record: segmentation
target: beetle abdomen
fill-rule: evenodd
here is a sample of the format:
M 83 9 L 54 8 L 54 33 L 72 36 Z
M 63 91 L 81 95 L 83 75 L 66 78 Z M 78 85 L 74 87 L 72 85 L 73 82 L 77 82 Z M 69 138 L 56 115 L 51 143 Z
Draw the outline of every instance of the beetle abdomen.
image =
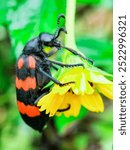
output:
M 42 93 L 40 89 L 38 88 L 36 76 L 36 63 L 37 63 L 34 57 L 30 55 L 31 56 L 25 55 L 21 55 L 18 60 L 17 64 L 16 73 L 16 83 L 17 101 L 18 109 L 23 119 L 28 125 L 37 130 L 41 131 L 48 119 L 48 115 L 45 115 L 44 112 L 41 113 L 38 108 L 38 107 L 33 104 Z

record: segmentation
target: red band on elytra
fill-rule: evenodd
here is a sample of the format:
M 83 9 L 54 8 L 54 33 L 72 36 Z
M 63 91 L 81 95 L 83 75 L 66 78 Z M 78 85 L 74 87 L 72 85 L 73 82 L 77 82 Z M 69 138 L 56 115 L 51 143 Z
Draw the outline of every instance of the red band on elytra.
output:
M 35 106 L 29 105 L 25 105 L 22 101 L 21 103 L 18 99 L 17 103 L 19 111 L 21 114 L 25 114 L 30 117 L 35 117 L 40 115 L 40 113 L 39 109 Z
M 28 91 L 30 89 L 35 89 L 36 87 L 36 78 L 34 77 L 27 77 L 25 80 L 19 79 L 18 78 L 16 75 L 16 88 L 21 89 L 21 87 L 24 91 Z
M 18 61 L 17 66 L 18 64 L 18 69 L 21 69 L 23 67 L 24 63 L 24 59 L 22 58 L 21 57 Z

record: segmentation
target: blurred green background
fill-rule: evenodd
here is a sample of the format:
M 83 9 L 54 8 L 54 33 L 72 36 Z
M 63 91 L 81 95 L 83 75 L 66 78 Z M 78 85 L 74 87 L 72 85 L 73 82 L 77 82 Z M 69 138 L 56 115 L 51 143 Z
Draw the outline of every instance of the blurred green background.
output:
M 22 120 L 18 112 L 16 104 L 15 83 L 15 63 L 23 48 L 27 41 L 36 36 L 41 32 L 47 32 L 54 33 L 56 28 L 56 21 L 59 14 L 66 12 L 66 0 L 7 0 L 9 1 L 1 0 L 0 3 L 0 150 L 49 150 L 53 149 L 60 150 L 112 150 L 112 103 L 104 98 L 105 105 L 105 109 L 104 113 L 99 114 L 83 111 L 86 115 L 81 115 L 80 119 L 70 123 L 73 118 L 66 120 L 63 118 L 56 118 L 50 122 L 42 135 L 28 127 Z M 77 0 L 76 6 L 76 10 L 75 33 L 77 46 L 86 56 L 94 61 L 94 65 L 112 74 L 113 57 L 112 32 L 112 0 Z M 62 129 L 64 124 L 68 124 L 67 128 Z M 57 54 L 57 60 L 60 56 L 60 53 Z

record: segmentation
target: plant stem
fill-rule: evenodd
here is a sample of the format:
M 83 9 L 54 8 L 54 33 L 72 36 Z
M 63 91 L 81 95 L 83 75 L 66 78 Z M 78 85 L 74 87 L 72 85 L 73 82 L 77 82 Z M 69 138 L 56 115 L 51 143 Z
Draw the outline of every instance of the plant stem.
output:
M 75 27 L 74 29 L 75 23 L 75 14 L 76 4 L 76 0 L 67 0 L 66 15 L 66 24 L 67 34 L 65 40 L 65 45 L 74 49 L 77 49 L 75 41 Z

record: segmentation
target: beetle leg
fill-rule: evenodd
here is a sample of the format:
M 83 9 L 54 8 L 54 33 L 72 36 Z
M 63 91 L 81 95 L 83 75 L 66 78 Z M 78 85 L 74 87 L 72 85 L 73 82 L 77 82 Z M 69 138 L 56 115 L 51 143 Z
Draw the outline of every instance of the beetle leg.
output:
M 58 69 L 55 65 L 51 63 L 51 65 L 57 72 L 58 70 Z
M 59 62 L 58 61 L 48 60 L 51 64 L 55 64 L 60 66 L 63 67 L 75 67 L 82 66 L 84 69 L 84 64 L 80 63 L 76 64 L 66 64 Z
M 72 81 L 73 82 L 62 83 L 57 80 L 49 74 L 47 73 L 40 67 L 39 70 L 43 75 L 47 77 L 55 83 L 59 85 L 60 86 L 69 85 L 67 84 L 76 83 Z
M 72 49 L 65 46 L 61 46 L 61 47 L 66 49 L 75 55 L 77 55 L 86 60 L 92 63 L 93 65 L 93 60 L 92 60 L 88 58 L 87 58 L 75 50 Z

